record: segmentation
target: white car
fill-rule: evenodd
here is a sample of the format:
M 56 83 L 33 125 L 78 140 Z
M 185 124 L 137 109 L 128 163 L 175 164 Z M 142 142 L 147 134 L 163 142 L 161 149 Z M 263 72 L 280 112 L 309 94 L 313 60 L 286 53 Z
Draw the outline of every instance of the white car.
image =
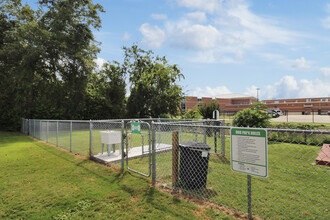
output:
M 280 110 L 274 110 L 274 112 L 275 112 L 281 116 L 283 115 L 282 111 Z

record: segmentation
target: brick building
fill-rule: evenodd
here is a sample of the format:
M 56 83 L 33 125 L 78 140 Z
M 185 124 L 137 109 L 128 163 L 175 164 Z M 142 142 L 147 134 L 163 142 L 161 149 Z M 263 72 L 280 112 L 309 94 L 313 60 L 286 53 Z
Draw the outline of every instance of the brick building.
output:
M 258 100 L 254 97 L 241 94 L 223 94 L 225 95 L 221 95 L 211 98 L 212 97 L 207 97 L 197 98 L 199 97 L 186 96 L 185 100 L 183 100 L 181 104 L 183 112 L 184 111 L 193 110 L 203 103 L 208 103 L 213 101 L 211 100 L 215 100 L 219 103 L 220 107 L 220 111 L 230 113 L 235 113 L 238 111 L 248 107 L 255 101 Z
M 263 100 L 262 102 L 266 104 L 268 109 L 281 110 L 285 114 L 327 114 L 328 111 L 330 111 L 330 97 L 323 97 L 319 98 L 308 98 L 286 99 L 281 99 Z M 257 100 L 255 97 L 241 94 L 227 94 L 221 95 L 211 98 L 212 97 L 204 97 L 200 98 L 191 96 L 186 96 L 185 100 L 182 101 L 181 105 L 183 111 L 191 110 L 196 108 L 203 103 L 208 103 L 213 101 L 211 100 L 215 100 L 219 103 L 221 112 L 226 113 L 235 113 L 243 109 L 247 108 Z
M 327 114 L 330 109 L 330 97 L 322 97 L 320 98 L 308 98 L 286 99 L 281 99 L 265 100 L 261 101 L 266 104 L 269 109 L 277 109 L 281 110 L 284 114 L 303 114 L 301 115 L 308 114 L 316 114 L 320 115 Z

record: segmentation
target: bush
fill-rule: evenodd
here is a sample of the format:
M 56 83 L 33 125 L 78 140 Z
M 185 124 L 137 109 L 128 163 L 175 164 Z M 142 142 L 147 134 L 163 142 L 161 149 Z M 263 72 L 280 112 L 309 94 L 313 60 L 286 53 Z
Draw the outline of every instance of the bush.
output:
M 203 117 L 199 114 L 199 112 L 195 110 L 189 110 L 184 114 L 183 118 L 186 119 L 199 119 Z
M 163 113 L 159 115 L 159 118 L 171 118 L 171 115 L 169 114 Z
M 219 104 L 215 101 L 213 99 L 213 101 L 209 103 L 205 103 L 198 107 L 198 110 L 199 114 L 204 118 L 202 119 L 206 119 L 210 118 L 209 119 L 213 118 L 213 112 L 214 110 L 218 110 L 220 114 L 220 108 Z
M 254 109 L 247 108 L 238 112 L 233 118 L 232 125 L 238 127 L 256 127 L 261 128 L 261 127 L 265 128 L 269 126 L 269 121 L 267 121 L 271 118 L 266 114 L 262 113 L 258 110 Z

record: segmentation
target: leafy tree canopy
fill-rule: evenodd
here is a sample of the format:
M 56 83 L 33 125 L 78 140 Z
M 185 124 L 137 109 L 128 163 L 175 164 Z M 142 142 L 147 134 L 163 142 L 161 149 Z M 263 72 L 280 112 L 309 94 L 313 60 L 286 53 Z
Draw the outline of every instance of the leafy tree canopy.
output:
M 123 67 L 128 74 L 130 83 L 130 95 L 127 102 L 127 111 L 128 117 L 135 117 L 139 118 L 152 117 L 158 117 L 163 114 L 177 115 L 183 95 L 182 87 L 176 84 L 183 76 L 177 65 L 170 65 L 165 57 L 153 56 L 153 52 L 140 49 L 136 44 L 131 47 L 124 47 L 124 55 L 125 57 Z
M 94 39 L 91 28 L 100 28 L 99 12 L 103 12 L 102 6 L 92 3 L 92 0 L 40 0 L 38 9 L 34 10 L 27 4 L 23 5 L 20 0 L 5 0 L 0 2 L 0 79 L 0 101 L 4 106 L 0 111 L 0 129 L 17 129 L 21 118 L 59 118 L 74 119 L 83 118 L 86 95 L 85 90 L 89 75 L 92 73 L 94 64 L 93 60 L 99 50 Z

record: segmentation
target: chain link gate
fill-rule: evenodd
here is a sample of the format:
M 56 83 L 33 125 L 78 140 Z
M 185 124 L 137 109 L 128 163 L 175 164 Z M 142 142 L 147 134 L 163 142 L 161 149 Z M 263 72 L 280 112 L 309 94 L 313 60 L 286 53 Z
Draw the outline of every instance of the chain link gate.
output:
M 141 121 L 131 121 L 126 123 L 126 142 L 125 140 L 126 148 L 126 163 L 127 169 L 133 172 L 137 173 L 146 177 L 150 177 L 151 173 L 151 165 L 152 149 L 151 132 L 151 128 L 149 123 Z

